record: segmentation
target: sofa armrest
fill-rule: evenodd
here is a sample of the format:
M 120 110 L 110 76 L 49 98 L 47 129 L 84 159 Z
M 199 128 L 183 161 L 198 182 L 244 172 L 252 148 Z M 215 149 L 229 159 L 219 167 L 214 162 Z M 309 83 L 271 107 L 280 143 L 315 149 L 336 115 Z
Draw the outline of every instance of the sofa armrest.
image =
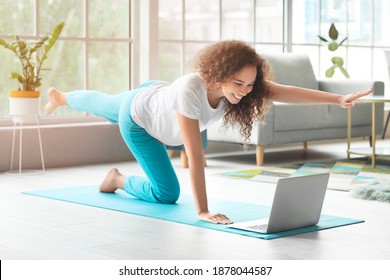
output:
M 372 81 L 365 80 L 360 81 L 356 80 L 334 80 L 330 81 L 326 80 L 327 81 L 319 81 L 319 89 L 324 91 L 336 93 L 341 94 L 347 94 L 373 88 L 373 95 L 380 96 L 384 96 L 384 82 L 380 81 Z M 367 120 L 370 120 L 371 110 L 371 104 L 365 103 L 359 103 L 359 105 L 353 110 L 352 114 L 356 114 L 355 115 L 352 120 L 352 125 L 362 125 L 366 124 Z M 379 103 L 381 104 L 376 104 L 376 131 L 380 132 L 383 128 L 384 108 L 384 103 Z M 339 107 L 336 105 L 329 105 L 329 109 L 330 115 L 335 116 L 342 114 L 344 109 Z
M 257 145 L 261 144 L 265 145 L 274 143 L 274 136 L 275 126 L 274 128 L 275 120 L 275 107 L 274 107 L 277 102 L 272 102 L 267 109 L 264 120 L 259 123 L 254 124 L 252 132 L 251 143 Z
M 373 94 L 375 95 L 384 96 L 384 82 L 380 81 L 366 80 L 353 80 L 349 79 L 347 80 L 318 80 L 319 86 L 319 90 L 324 91 L 341 94 L 347 94 L 368 89 L 372 87 L 374 91 Z

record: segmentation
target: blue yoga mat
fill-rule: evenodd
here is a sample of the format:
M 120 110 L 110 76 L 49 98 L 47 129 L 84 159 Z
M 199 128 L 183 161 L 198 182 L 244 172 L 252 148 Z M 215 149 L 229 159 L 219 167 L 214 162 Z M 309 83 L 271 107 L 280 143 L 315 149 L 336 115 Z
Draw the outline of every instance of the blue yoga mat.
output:
M 326 215 L 322 215 L 320 221 L 317 225 L 273 234 L 262 234 L 230 228 L 226 225 L 221 225 L 205 222 L 198 220 L 191 195 L 185 194 L 181 194 L 180 198 L 176 204 L 158 204 L 146 202 L 133 197 L 121 190 L 119 190 L 114 193 L 99 193 L 97 185 L 85 186 L 56 189 L 39 190 L 24 192 L 26 194 L 63 201 L 107 209 L 153 218 L 221 231 L 253 237 L 265 239 L 271 239 L 327 229 L 364 222 L 363 220 L 359 220 L 348 218 Z M 226 214 L 232 221 L 237 222 L 264 218 L 268 216 L 270 212 L 270 207 L 256 204 L 236 201 L 213 198 L 209 198 L 209 208 L 213 210 Z

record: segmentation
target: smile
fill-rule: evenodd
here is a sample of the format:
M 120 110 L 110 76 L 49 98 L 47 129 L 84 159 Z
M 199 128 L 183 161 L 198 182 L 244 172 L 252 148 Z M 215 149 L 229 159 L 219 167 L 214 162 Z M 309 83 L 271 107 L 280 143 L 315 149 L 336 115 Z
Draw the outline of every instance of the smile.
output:
M 234 97 L 238 100 L 240 100 L 244 97 L 243 96 L 239 96 L 233 93 L 232 93 Z

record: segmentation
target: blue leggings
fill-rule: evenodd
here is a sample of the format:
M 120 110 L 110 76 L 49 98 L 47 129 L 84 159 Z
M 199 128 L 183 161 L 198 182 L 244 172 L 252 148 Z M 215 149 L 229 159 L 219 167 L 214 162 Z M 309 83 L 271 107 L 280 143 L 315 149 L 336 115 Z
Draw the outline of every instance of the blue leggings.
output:
M 110 95 L 96 91 L 88 90 L 78 90 L 69 92 L 66 98 L 67 103 L 71 108 L 105 118 L 112 123 L 118 123 L 121 134 L 125 142 L 135 158 L 141 166 L 146 174 L 148 178 L 137 176 L 129 176 L 125 178 L 124 188 L 126 192 L 136 197 L 146 201 L 158 203 L 175 203 L 179 197 L 180 191 L 180 185 L 164 145 L 160 142 L 151 136 L 142 128 L 135 123 L 131 117 L 130 110 L 132 100 L 137 93 L 143 88 L 153 83 L 155 81 L 148 81 L 136 89 L 121 93 L 117 95 Z

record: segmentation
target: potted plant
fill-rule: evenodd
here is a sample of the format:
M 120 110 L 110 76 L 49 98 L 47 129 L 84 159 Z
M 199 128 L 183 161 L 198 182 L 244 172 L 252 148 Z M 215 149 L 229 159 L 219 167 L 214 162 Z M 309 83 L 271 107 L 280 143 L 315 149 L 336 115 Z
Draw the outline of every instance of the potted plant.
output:
M 334 24 L 335 23 L 332 23 L 329 29 L 328 34 L 330 39 L 329 40 L 319 35 L 317 35 L 319 39 L 323 42 L 328 43 L 328 50 L 332 52 L 335 52 L 347 39 L 347 37 L 346 37 L 338 43 L 337 41 L 339 34 Z M 328 78 L 332 77 L 337 67 L 346 78 L 350 78 L 350 77 L 347 71 L 344 67 L 344 61 L 342 57 L 338 56 L 334 56 L 331 58 L 332 66 L 326 70 L 325 74 Z
M 40 92 L 37 90 L 41 83 L 41 71 L 48 70 L 41 67 L 48 57 L 47 55 L 54 45 L 61 33 L 65 23 L 62 22 L 55 26 L 50 36 L 46 36 L 38 40 L 24 40 L 17 36 L 12 36 L 13 39 L 7 41 L 0 38 L 0 45 L 14 53 L 21 65 L 21 73 L 11 72 L 10 79 L 16 79 L 21 85 L 18 90 L 9 90 L 10 111 L 10 115 L 14 117 L 14 122 L 21 122 L 30 116 L 35 116 L 39 115 Z

